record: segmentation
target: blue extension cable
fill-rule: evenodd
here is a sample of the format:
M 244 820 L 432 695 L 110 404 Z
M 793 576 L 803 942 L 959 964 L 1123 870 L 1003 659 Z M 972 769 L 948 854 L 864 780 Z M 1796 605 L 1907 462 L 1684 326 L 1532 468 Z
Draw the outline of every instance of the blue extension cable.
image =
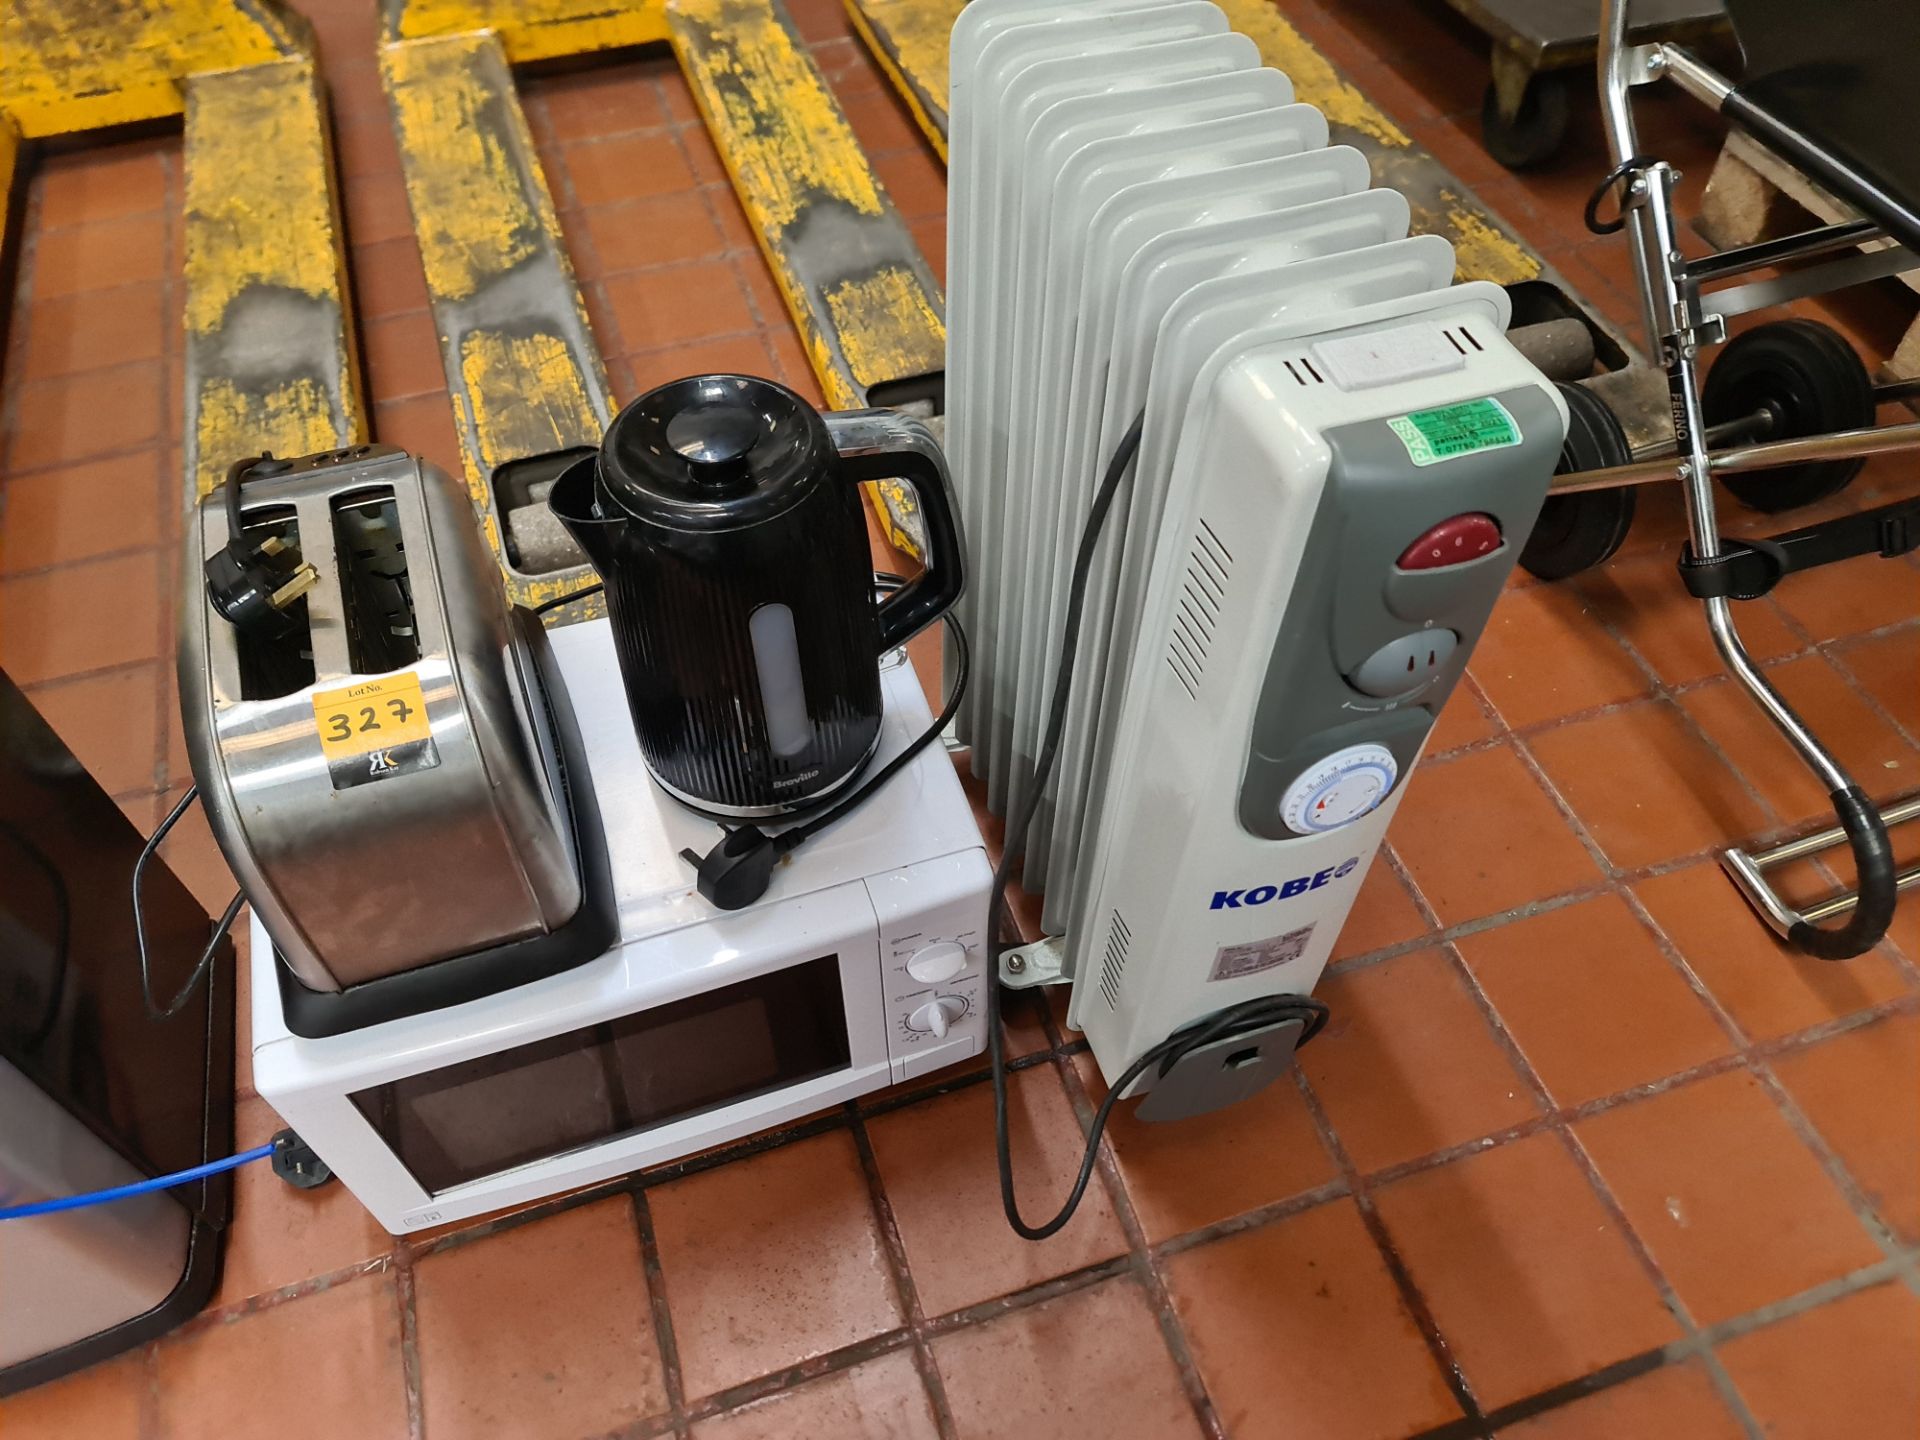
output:
M 275 1146 L 270 1142 L 250 1150 L 201 1165 L 127 1185 L 75 1195 L 54 1198 L 0 1209 L 0 1222 L 94 1206 L 180 1185 L 271 1156 Z

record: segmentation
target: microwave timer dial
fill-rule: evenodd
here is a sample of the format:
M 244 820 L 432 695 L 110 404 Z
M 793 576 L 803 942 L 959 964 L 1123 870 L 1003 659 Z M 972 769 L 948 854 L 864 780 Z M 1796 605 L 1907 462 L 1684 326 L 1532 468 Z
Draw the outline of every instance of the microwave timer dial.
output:
M 905 1025 L 911 1032 L 932 1034 L 936 1037 L 945 1037 L 952 1024 L 965 1016 L 971 1007 L 966 996 L 944 993 L 916 1008 L 905 1017 Z

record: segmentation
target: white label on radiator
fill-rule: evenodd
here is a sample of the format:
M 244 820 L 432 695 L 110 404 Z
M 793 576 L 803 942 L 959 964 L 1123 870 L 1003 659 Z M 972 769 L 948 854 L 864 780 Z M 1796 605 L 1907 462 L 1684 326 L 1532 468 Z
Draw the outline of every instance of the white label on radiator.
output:
M 1425 322 L 1387 330 L 1316 341 L 1311 347 L 1312 354 L 1336 385 L 1346 391 L 1362 390 L 1465 368 L 1466 358 L 1435 323 Z
M 1304 954 L 1315 926 L 1310 923 L 1296 930 L 1258 941 L 1221 947 L 1217 950 L 1209 977 L 1209 982 L 1236 979 L 1278 967 L 1300 958 Z

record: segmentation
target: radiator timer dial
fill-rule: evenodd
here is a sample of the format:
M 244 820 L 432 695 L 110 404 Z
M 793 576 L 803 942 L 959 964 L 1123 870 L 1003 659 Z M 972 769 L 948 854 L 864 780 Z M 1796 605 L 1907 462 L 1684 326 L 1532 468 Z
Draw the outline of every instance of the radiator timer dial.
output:
M 1379 744 L 1358 744 L 1333 753 L 1301 772 L 1283 794 L 1280 813 L 1285 824 L 1296 833 L 1311 834 L 1336 829 L 1369 813 L 1387 796 L 1397 776 L 1397 763 L 1391 751 Z

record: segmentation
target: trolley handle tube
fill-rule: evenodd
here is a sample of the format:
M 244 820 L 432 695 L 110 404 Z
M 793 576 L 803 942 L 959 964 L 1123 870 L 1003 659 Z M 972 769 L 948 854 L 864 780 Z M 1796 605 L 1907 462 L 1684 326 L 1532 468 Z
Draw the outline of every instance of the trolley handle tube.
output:
M 1627 39 L 1629 0 L 1600 0 L 1599 41 L 1596 61 L 1603 126 L 1612 163 L 1619 164 L 1637 153 L 1637 139 L 1631 110 Z
M 1830 797 L 1856 862 L 1858 899 L 1845 924 L 1830 931 L 1802 918 L 1788 929 L 1787 940 L 1808 955 L 1825 960 L 1848 960 L 1877 946 L 1889 928 L 1894 913 L 1898 890 L 1894 856 L 1885 823 L 1876 806 L 1856 784 L 1833 791 Z

